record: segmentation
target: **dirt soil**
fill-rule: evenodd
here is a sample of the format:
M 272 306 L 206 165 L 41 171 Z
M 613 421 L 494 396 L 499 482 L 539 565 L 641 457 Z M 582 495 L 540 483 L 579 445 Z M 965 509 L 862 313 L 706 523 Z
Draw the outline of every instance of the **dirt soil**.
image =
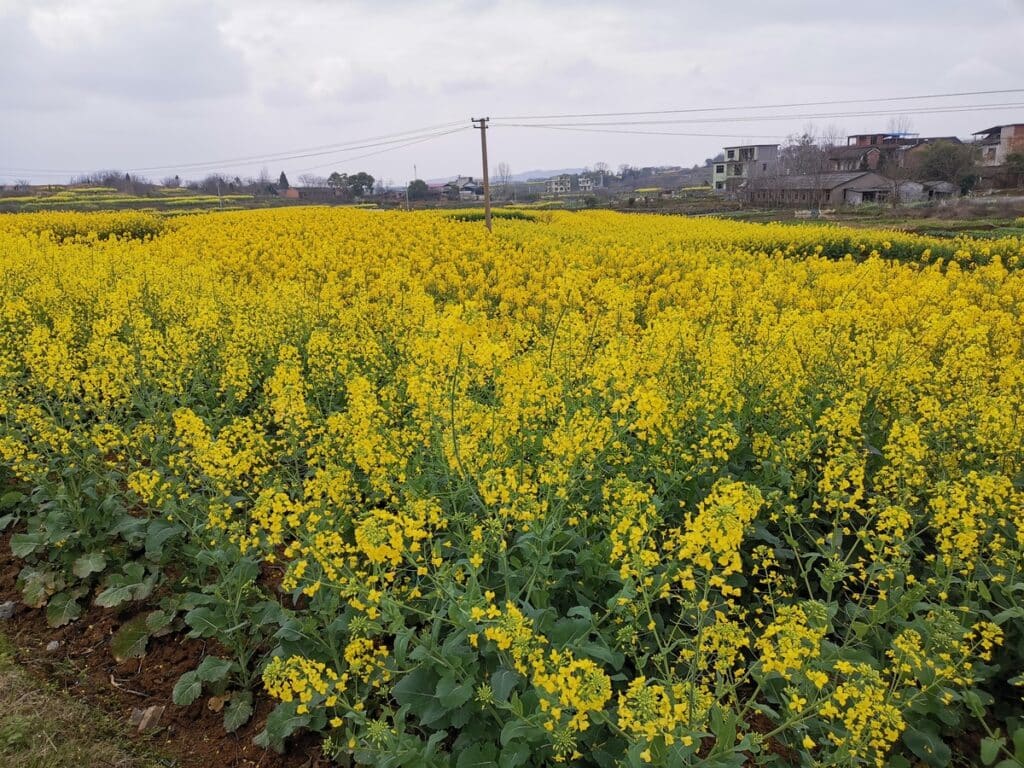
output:
M 0 538 L 0 602 L 11 600 L 18 604 L 14 617 L 0 626 L 16 649 L 17 661 L 33 674 L 50 680 L 76 698 L 100 709 L 124 725 L 124 731 L 169 757 L 168 765 L 177 768 L 314 768 L 326 767 L 316 736 L 308 735 L 295 739 L 284 756 L 256 747 L 251 741 L 262 729 L 274 702 L 257 694 L 253 719 L 233 735 L 223 731 L 222 714 L 211 711 L 205 696 L 186 708 L 172 704 L 171 691 L 181 674 L 196 667 L 206 652 L 206 642 L 186 638 L 181 632 L 151 639 L 146 656 L 118 664 L 109 652 L 109 639 L 123 623 L 131 619 L 136 608 L 121 612 L 89 606 L 78 620 L 56 630 L 47 624 L 44 610 L 23 606 L 15 583 L 23 563 L 10 555 L 9 534 Z M 144 709 L 154 705 L 166 705 L 157 730 L 149 735 L 138 735 L 128 721 L 134 708 Z M 46 646 L 56 640 L 60 645 L 55 652 L 47 652 Z

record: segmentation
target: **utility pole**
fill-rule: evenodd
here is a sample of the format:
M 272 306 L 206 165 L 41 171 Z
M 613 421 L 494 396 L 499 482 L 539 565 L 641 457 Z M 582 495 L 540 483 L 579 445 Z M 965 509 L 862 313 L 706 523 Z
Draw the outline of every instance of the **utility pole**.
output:
M 485 225 L 490 232 L 492 229 L 488 165 L 486 135 L 489 120 L 489 116 L 482 118 L 471 118 L 475 128 L 481 131 L 481 142 L 485 216 Z

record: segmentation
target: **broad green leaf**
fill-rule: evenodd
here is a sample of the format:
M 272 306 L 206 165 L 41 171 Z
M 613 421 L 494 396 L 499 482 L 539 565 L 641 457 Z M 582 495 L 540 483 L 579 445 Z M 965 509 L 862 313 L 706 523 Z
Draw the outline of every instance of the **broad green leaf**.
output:
M 446 710 L 452 710 L 460 707 L 471 699 L 473 694 L 473 681 L 469 680 L 459 682 L 450 676 L 444 676 L 437 684 L 435 693 L 438 700 Z
M 1015 606 L 1014 607 L 1008 608 L 995 615 L 992 620 L 996 625 L 1002 625 L 1011 619 L 1017 620 L 1024 619 L 1024 608 Z
M 0 496 L 0 510 L 9 510 L 27 498 L 23 493 L 17 491 L 8 491 L 1 495 Z
M 142 658 L 145 654 L 150 634 L 147 624 L 147 618 L 146 614 L 141 614 L 125 622 L 111 638 L 110 647 L 113 657 L 119 662 L 132 658 Z
M 492 674 L 490 684 L 496 701 L 501 703 L 505 702 L 520 680 L 518 673 L 512 670 L 503 667 L 498 669 Z
M 223 615 L 207 607 L 198 607 L 188 612 L 185 616 L 185 621 L 193 630 L 189 633 L 189 637 L 215 637 L 227 629 L 227 621 Z
M 154 519 L 148 526 L 145 542 L 146 558 L 157 562 L 162 558 L 164 544 L 183 531 L 179 525 L 160 519 Z
M 199 680 L 208 683 L 218 682 L 224 680 L 228 675 L 234 665 L 232 661 L 212 656 L 206 656 L 195 671 Z
M 507 745 L 514 740 L 519 739 L 524 739 L 533 732 L 534 728 L 529 723 L 519 720 L 511 720 L 503 726 L 500 735 L 500 742 L 503 747 Z
M 21 591 L 25 604 L 34 608 L 41 608 L 46 604 L 50 596 L 58 591 L 57 579 L 54 574 L 46 571 L 29 570 L 27 573 L 23 571 Z
M 284 740 L 300 729 L 309 724 L 311 719 L 310 715 L 298 715 L 295 711 L 297 704 L 293 702 L 279 704 L 270 714 L 267 718 L 265 729 L 253 740 L 257 746 L 272 748 L 280 753 L 284 748 Z
M 917 728 L 910 727 L 903 733 L 903 741 L 914 754 L 929 765 L 940 768 L 949 764 L 951 756 L 950 749 L 937 734 Z
M 240 691 L 233 694 L 225 709 L 224 718 L 224 726 L 227 733 L 232 733 L 249 721 L 253 713 L 253 697 L 251 691 Z
M 91 553 L 81 556 L 75 560 L 72 568 L 74 575 L 80 579 L 84 579 L 92 574 L 102 572 L 106 567 L 106 559 L 102 553 Z
M 114 607 L 128 601 L 132 600 L 133 596 L 133 588 L 130 586 L 111 586 L 106 589 L 97 596 L 95 600 L 96 605 L 107 608 Z
M 529 759 L 531 752 L 529 745 L 524 742 L 515 742 L 503 747 L 499 756 L 498 763 L 499 768 L 516 768 L 526 764 Z
M 428 703 L 436 702 L 435 690 L 437 682 L 437 676 L 427 668 L 419 667 L 401 679 L 391 688 L 391 694 L 399 704 L 409 706 L 411 712 L 418 715 Z
M 495 747 L 490 744 L 481 744 L 477 743 L 463 750 L 459 755 L 456 762 L 456 768 L 490 768 L 495 765 L 497 754 Z
M 43 542 L 43 536 L 40 534 L 14 534 L 10 540 L 11 553 L 20 558 L 25 558 L 34 552 Z
M 146 623 L 147 629 L 154 634 L 159 632 L 170 626 L 174 618 L 174 614 L 170 612 L 162 610 L 156 610 L 149 613 L 146 618 Z
M 980 751 L 981 760 L 986 766 L 994 763 L 999 754 L 999 752 L 1005 743 L 1005 739 L 1000 737 L 987 737 L 981 740 Z
M 200 695 L 202 691 L 202 683 L 198 678 L 194 670 L 183 674 L 175 685 L 172 692 L 172 700 L 176 705 L 185 706 L 192 704 Z
M 48 603 L 46 612 L 47 622 L 51 627 L 61 627 L 77 619 L 81 614 L 81 608 L 76 598 L 67 592 L 62 592 L 53 596 Z

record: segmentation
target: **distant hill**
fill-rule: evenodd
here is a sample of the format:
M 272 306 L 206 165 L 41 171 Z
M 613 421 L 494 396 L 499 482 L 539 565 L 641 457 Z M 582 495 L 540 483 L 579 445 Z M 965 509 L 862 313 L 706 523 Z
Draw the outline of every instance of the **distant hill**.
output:
M 584 172 L 585 168 L 563 168 L 561 169 L 552 169 L 548 170 L 542 169 L 538 169 L 514 174 L 510 177 L 513 181 L 522 182 L 537 179 L 545 179 L 564 174 L 578 174 Z

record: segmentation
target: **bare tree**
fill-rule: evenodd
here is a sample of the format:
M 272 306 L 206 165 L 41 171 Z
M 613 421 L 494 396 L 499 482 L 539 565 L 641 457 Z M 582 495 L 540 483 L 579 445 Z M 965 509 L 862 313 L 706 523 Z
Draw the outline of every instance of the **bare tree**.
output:
M 322 187 L 327 186 L 327 181 L 326 177 L 321 176 L 314 174 L 306 173 L 298 176 L 299 184 L 305 187 Z
M 814 207 L 820 206 L 825 197 L 824 191 L 825 175 L 830 171 L 830 155 L 837 144 L 840 131 L 833 125 L 821 131 L 814 123 L 807 123 L 800 134 L 791 134 L 780 148 L 779 154 L 778 173 L 785 175 L 797 175 L 810 177 Z
M 512 175 L 510 164 L 503 161 L 498 163 L 492 173 L 499 196 L 503 199 L 507 199 Z
M 593 170 L 598 173 L 601 173 L 606 175 L 610 173 L 610 167 L 608 163 L 601 161 L 594 163 Z

